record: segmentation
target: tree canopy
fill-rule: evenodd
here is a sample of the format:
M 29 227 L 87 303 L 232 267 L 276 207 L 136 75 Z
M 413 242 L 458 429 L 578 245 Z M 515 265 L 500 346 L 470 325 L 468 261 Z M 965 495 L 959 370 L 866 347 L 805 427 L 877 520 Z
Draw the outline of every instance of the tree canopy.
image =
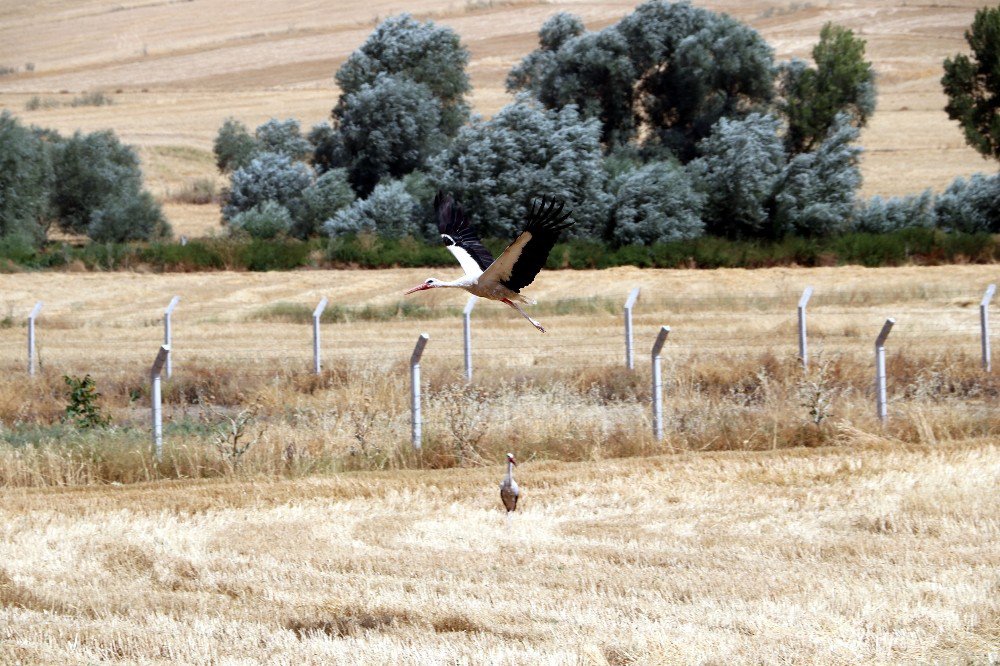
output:
M 372 86 L 381 75 L 390 75 L 409 79 L 428 88 L 440 103 L 440 130 L 452 137 L 469 117 L 469 110 L 465 97 L 471 88 L 466 70 L 470 53 L 461 45 L 458 35 L 450 28 L 416 20 L 407 13 L 385 19 L 359 49 L 353 52 L 334 76 L 342 94 L 333 115 L 341 118 L 341 109 L 346 97 L 358 92 L 365 86 Z
M 52 214 L 50 199 L 54 176 L 49 145 L 29 129 L 25 127 L 9 112 L 4 111 L 0 113 L 0 237 L 16 236 L 31 244 L 37 244 L 44 236 L 48 221 Z
M 972 58 L 965 54 L 958 54 L 944 61 L 944 75 L 941 81 L 945 92 L 949 99 L 945 109 L 950 118 L 959 122 L 963 130 L 966 142 L 984 156 L 1000 160 L 1000 7 L 991 8 L 987 7 L 977 11 L 971 28 L 966 31 L 965 37 L 972 51 Z
M 533 197 L 546 195 L 561 198 L 572 211 L 575 223 L 572 232 L 581 235 L 602 235 L 611 197 L 603 190 L 606 177 L 601 165 L 598 122 L 594 120 L 582 121 L 575 106 L 568 106 L 559 111 L 546 110 L 526 100 L 521 100 L 504 108 L 488 121 L 478 121 L 462 129 L 450 147 L 431 160 L 429 167 L 432 179 L 442 188 L 460 199 L 467 210 L 476 212 L 476 222 L 483 235 L 509 238 L 519 231 Z
M 771 100 L 773 92 L 773 56 L 770 47 L 754 30 L 725 15 L 681 3 L 651 0 L 614 25 L 599 32 L 582 32 L 582 22 L 568 15 L 558 15 L 545 24 L 539 34 L 540 47 L 513 70 L 508 78 L 508 89 L 528 91 L 547 107 L 556 109 L 574 103 L 585 117 L 598 118 L 602 124 L 601 139 L 608 149 L 642 137 L 642 142 L 666 148 L 684 162 L 696 156 L 695 146 L 721 117 L 743 116 Z
M 851 30 L 828 22 L 822 28 L 819 41 L 813 49 L 814 69 L 799 59 L 781 65 L 778 86 L 782 100 L 778 106 L 788 119 L 787 144 L 790 152 L 799 153 L 811 150 L 821 142 L 833 126 L 838 114 L 846 114 L 854 127 L 863 127 L 875 109 L 876 99 L 874 79 L 875 75 L 870 62 L 865 60 L 865 41 L 855 37 Z
M 440 128 L 442 111 L 441 105 L 428 86 L 408 78 L 381 73 L 372 83 L 364 83 L 355 91 L 344 96 L 339 107 L 339 130 L 351 183 L 360 195 L 367 195 L 383 177 L 397 178 L 423 166 L 428 158 L 446 146 L 446 137 Z

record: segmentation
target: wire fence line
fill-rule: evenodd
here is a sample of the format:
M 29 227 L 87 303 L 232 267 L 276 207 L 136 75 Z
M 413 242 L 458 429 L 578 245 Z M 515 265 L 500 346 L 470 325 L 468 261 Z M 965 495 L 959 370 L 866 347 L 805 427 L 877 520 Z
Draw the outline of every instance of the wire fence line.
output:
M 545 317 L 587 317 L 586 326 L 554 326 L 543 336 L 527 331 L 520 319 L 500 320 L 492 313 L 464 339 L 461 311 L 453 307 L 430 309 L 416 317 L 392 316 L 392 304 L 374 314 L 354 309 L 358 320 L 321 323 L 326 299 L 320 305 L 282 301 L 238 307 L 215 303 L 191 303 L 174 297 L 165 308 L 147 312 L 108 306 L 90 309 L 77 304 L 48 307 L 37 301 L 23 326 L 10 314 L 0 327 L 0 364 L 16 369 L 27 349 L 26 373 L 74 368 L 90 372 L 139 372 L 158 385 L 161 371 L 180 373 L 187 367 L 228 363 L 235 374 L 250 377 L 319 373 L 336 365 L 364 364 L 387 369 L 430 363 L 445 369 L 494 372 L 517 371 L 575 372 L 628 366 L 634 355 L 648 358 L 657 333 L 663 339 L 665 319 L 672 325 L 667 352 L 675 365 L 705 355 L 734 360 L 759 358 L 762 353 L 794 354 L 812 343 L 811 353 L 799 353 L 801 364 L 820 354 L 870 354 L 875 345 L 876 379 L 873 383 L 880 418 L 885 419 L 886 393 L 900 389 L 886 372 L 879 346 L 888 344 L 901 353 L 982 352 L 983 370 L 990 371 L 988 307 L 995 288 L 990 285 L 975 311 L 975 299 L 958 289 L 928 289 L 936 297 L 952 298 L 953 306 L 885 308 L 894 317 L 880 344 L 875 338 L 882 321 L 874 312 L 869 298 L 852 293 L 803 293 L 797 312 L 789 293 L 723 295 L 638 299 L 637 288 L 616 311 L 609 299 L 570 299 L 556 303 Z M 413 362 L 415 331 L 432 331 L 423 358 Z M 27 307 L 28 301 L 0 305 L 10 313 Z M 654 355 L 653 397 L 664 385 L 656 376 Z M 419 395 L 413 399 L 414 424 L 420 408 Z M 718 309 L 710 312 L 696 311 L 704 304 Z M 149 366 L 154 351 L 159 365 Z M 325 332 L 320 343 L 317 321 Z
M 253 313 L 234 313 L 234 307 L 217 304 L 182 303 L 170 316 L 172 361 L 282 359 L 294 360 L 314 349 L 313 331 L 301 321 L 257 319 Z M 84 352 L 92 359 L 143 360 L 159 340 L 165 318 L 163 311 L 141 313 L 109 307 L 85 310 L 67 305 L 61 308 L 46 307 L 30 324 L 37 327 L 37 352 L 49 365 L 62 365 Z M 667 320 L 673 327 L 670 349 L 741 352 L 780 347 L 783 336 L 794 351 L 794 312 L 785 295 L 780 297 L 782 309 L 735 313 L 645 312 L 657 305 L 674 299 L 642 299 L 633 318 L 635 345 L 640 349 L 650 345 L 657 326 Z M 543 339 L 509 335 L 514 329 L 506 321 L 501 332 L 473 324 L 472 357 L 479 363 L 524 364 L 516 358 L 558 358 L 558 364 L 592 364 L 595 357 L 612 364 L 625 359 L 624 339 L 617 316 L 595 317 L 587 331 L 562 335 L 558 327 L 551 327 Z M 370 322 L 379 337 L 359 339 L 348 323 L 326 323 L 324 339 L 319 352 L 320 360 L 405 358 L 412 334 L 401 329 L 428 328 L 446 344 L 434 344 L 430 353 L 440 359 L 461 358 L 464 346 L 454 312 L 446 318 L 411 321 L 407 318 Z M 982 328 L 974 310 L 964 303 L 948 308 L 894 308 L 891 312 L 898 322 L 892 335 L 895 342 L 919 344 L 925 348 L 965 345 L 973 351 Z M 869 339 L 879 320 L 863 325 L 858 321 L 871 307 L 827 309 L 818 301 L 809 310 L 809 340 L 827 351 L 844 351 L 871 344 Z M 9 317 L 0 333 L 0 357 L 15 365 L 25 346 L 21 325 Z M 740 299 L 732 296 L 693 296 L 695 300 L 726 303 Z M 779 302 L 775 294 L 749 294 L 742 298 Z M 252 306 L 258 311 L 268 311 L 269 304 Z M 8 302 L 7 311 L 18 309 Z M 752 328 L 752 336 L 740 333 Z

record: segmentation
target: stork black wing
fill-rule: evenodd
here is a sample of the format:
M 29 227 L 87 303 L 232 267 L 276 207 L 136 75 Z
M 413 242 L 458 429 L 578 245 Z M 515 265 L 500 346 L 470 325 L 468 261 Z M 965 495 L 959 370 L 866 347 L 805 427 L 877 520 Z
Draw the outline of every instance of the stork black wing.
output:
M 494 263 L 487 275 L 492 277 L 511 290 L 518 291 L 531 283 L 543 266 L 561 231 L 572 225 L 568 220 L 570 213 L 563 213 L 564 204 L 543 198 L 540 202 L 532 204 L 529 210 L 525 229 Z
M 493 262 L 493 256 L 480 240 L 468 221 L 460 204 L 454 201 L 452 197 L 439 192 L 435 198 L 434 205 L 437 212 L 439 230 L 445 244 L 457 258 L 467 273 L 472 273 L 472 265 L 467 265 L 470 260 L 481 272 L 486 270 Z

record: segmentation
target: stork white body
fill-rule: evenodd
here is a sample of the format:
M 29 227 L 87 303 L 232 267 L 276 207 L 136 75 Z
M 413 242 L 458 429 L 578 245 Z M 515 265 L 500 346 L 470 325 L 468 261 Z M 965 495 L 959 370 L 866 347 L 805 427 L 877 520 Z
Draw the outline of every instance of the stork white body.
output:
M 546 331 L 539 322 L 530 317 L 517 303 L 534 304 L 534 300 L 525 297 L 517 292 L 506 287 L 494 277 L 490 276 L 479 270 L 477 265 L 475 274 L 467 272 L 463 277 L 453 281 L 445 281 L 432 278 L 414 290 L 420 290 L 424 288 L 460 288 L 478 297 L 505 303 L 513 308 L 531 323 L 535 328 L 544 333 Z M 449 246 L 448 249 L 457 256 L 465 251 L 453 249 L 457 246 Z
M 464 270 L 464 276 L 454 281 L 447 281 L 431 278 L 404 293 L 408 294 L 434 288 L 460 288 L 478 297 L 505 303 L 514 309 L 537 329 L 544 333 L 545 329 L 522 309 L 518 303 L 531 304 L 535 302 L 518 293 L 521 288 L 531 283 L 544 264 L 560 231 L 569 226 L 566 222 L 569 214 L 562 215 L 562 205 L 542 200 L 541 204 L 530 207 L 525 229 L 495 261 L 473 231 L 460 206 L 450 197 L 439 194 L 435 201 L 442 240 Z
M 519 488 L 514 478 L 513 467 L 517 464 L 512 453 L 507 453 L 507 471 L 506 475 L 500 484 L 500 491 L 501 499 L 507 511 L 507 515 L 516 510 L 517 503 L 519 496 Z

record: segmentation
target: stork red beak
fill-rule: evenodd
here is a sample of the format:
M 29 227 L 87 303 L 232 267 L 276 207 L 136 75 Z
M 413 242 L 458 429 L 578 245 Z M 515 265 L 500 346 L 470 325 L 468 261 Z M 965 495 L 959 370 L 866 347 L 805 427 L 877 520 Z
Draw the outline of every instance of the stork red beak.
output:
M 410 294 L 419 291 L 429 289 L 432 287 L 426 284 L 422 284 L 408 290 L 404 292 L 404 295 Z
M 510 462 L 511 462 L 515 465 L 517 465 L 517 463 L 513 456 L 512 456 L 508 458 Z

